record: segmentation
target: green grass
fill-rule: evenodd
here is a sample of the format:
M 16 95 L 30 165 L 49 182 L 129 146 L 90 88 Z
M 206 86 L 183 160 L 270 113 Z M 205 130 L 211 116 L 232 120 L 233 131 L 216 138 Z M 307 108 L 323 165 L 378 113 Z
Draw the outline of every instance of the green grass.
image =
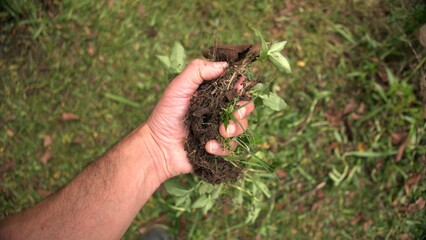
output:
M 292 62 L 293 75 L 282 75 L 266 65 L 256 65 L 255 71 L 274 81 L 269 87 L 285 99 L 289 108 L 283 112 L 274 113 L 265 108 L 258 108 L 251 120 L 251 130 L 254 140 L 253 150 L 283 177 L 269 179 L 267 175 L 247 173 L 267 184 L 271 198 L 261 197 L 258 202 L 245 196 L 244 204 L 238 204 L 236 188 L 227 189 L 229 195 L 222 196 L 208 213 L 197 210 L 177 216 L 178 212 L 170 206 L 176 201 L 161 188 L 141 211 L 126 234 L 125 239 L 135 239 L 140 229 L 159 216 L 182 238 L 199 239 L 309 239 L 396 239 L 406 233 L 413 239 L 420 239 L 426 235 L 425 209 L 419 209 L 415 203 L 425 199 L 426 126 L 423 118 L 420 83 L 425 77 L 426 54 L 416 38 L 416 29 L 424 22 L 425 6 L 408 1 L 373 0 L 363 1 L 258 1 L 248 4 L 243 1 L 114 1 L 67 1 L 43 6 L 27 1 L 21 6 L 4 7 L 7 1 L 2 2 L 0 44 L 0 166 L 13 166 L 0 174 L 0 216 L 5 216 L 29 207 L 66 183 L 85 166 L 128 132 L 146 119 L 160 94 L 170 79 L 156 55 L 168 55 L 175 41 L 182 42 L 189 58 L 201 57 L 200 50 L 217 42 L 235 44 L 259 41 L 250 27 L 258 28 L 268 41 L 288 40 L 286 54 Z M 401 160 L 395 160 L 400 146 L 392 144 L 391 134 L 408 135 Z M 244 223 L 252 206 L 261 209 L 255 223 Z M 65 122 L 58 120 L 63 112 L 78 114 L 79 120 Z M 195 180 L 187 176 L 176 179 L 188 189 Z M 356 108 L 343 119 L 341 113 L 352 101 Z M 38 160 L 47 150 L 53 155 L 45 165 Z M 47 147 L 42 146 L 45 136 L 51 136 L 53 143 Z M 407 191 L 406 186 L 417 174 L 421 176 Z

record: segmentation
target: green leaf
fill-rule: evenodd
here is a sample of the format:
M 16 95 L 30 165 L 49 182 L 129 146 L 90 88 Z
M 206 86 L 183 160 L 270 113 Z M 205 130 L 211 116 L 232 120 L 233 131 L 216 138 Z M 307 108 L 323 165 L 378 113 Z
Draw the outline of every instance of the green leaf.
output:
M 355 151 L 351 152 L 346 152 L 342 155 L 345 157 L 352 156 L 370 158 L 376 158 L 390 156 L 397 154 L 397 151 L 379 152 L 362 152 Z
M 184 196 L 188 194 L 190 190 L 186 190 L 179 187 L 177 183 L 173 181 L 166 181 L 165 184 L 166 189 L 168 193 L 179 197 Z
M 260 39 L 261 41 L 261 51 L 257 60 L 258 60 L 262 61 L 266 59 L 268 54 L 268 46 L 265 40 L 259 30 L 256 29 L 252 27 L 252 29 L 255 33 Z
M 228 112 L 227 112 L 223 111 L 221 116 L 221 120 L 223 123 L 225 127 L 226 129 L 228 125 L 229 125 L 230 115 Z
M 199 194 L 201 194 L 201 195 L 206 193 L 210 193 L 212 192 L 217 188 L 214 185 L 207 183 L 202 182 L 198 190 Z
M 280 52 L 272 52 L 268 54 L 268 58 L 277 68 L 280 72 L 291 73 L 291 67 L 287 58 L 283 56 Z
M 257 83 L 251 90 L 251 91 L 256 92 L 260 92 L 264 90 L 265 89 L 265 85 L 262 83 Z
M 257 187 L 261 190 L 266 197 L 269 198 L 271 197 L 271 194 L 267 186 L 263 182 L 259 181 L 255 181 L 254 183 L 255 183 Z
M 184 195 L 186 196 L 178 197 L 178 199 L 176 201 L 176 206 L 181 206 L 186 202 L 189 197 L 188 195 Z
M 184 208 L 188 210 L 190 209 L 191 202 L 192 202 L 190 197 L 187 197 L 186 202 L 185 200 Z
M 373 84 L 373 86 L 380 96 L 385 102 L 388 102 L 388 99 L 384 90 L 382 86 L 379 84 L 375 82 L 371 83 Z
M 253 207 L 249 212 L 247 218 L 245 222 L 246 224 L 250 223 L 254 223 L 257 218 L 258 217 L 261 210 L 261 207 L 260 207 L 256 205 L 256 206 Z
M 212 208 L 214 203 L 212 202 L 214 201 L 208 201 L 203 210 L 203 214 L 205 214 Z
M 283 42 L 273 43 L 268 52 L 268 56 L 270 53 L 277 52 L 281 52 L 284 48 L 287 43 L 287 41 L 281 41 Z
M 208 197 L 205 195 L 201 195 L 201 197 L 199 198 L 193 203 L 192 208 L 201 208 L 205 206 L 209 201 Z
M 398 81 L 398 79 L 389 68 L 386 67 L 385 69 L 389 83 L 390 86 L 396 85 L 394 84 L 397 83 Z
M 175 73 L 179 73 L 184 69 L 186 61 L 186 56 L 184 47 L 182 46 L 180 42 L 175 42 L 175 43 L 170 56 L 170 64 Z
M 212 199 L 216 199 L 217 198 L 221 195 L 223 187 L 222 183 L 218 188 L 216 188 L 214 192 L 213 192 L 211 196 L 212 196 Z
M 355 45 L 357 44 L 357 43 L 350 30 L 346 27 L 342 25 L 338 24 L 336 25 L 335 26 L 335 31 L 341 34 L 346 40 Z
M 274 93 L 270 93 L 267 95 L 262 94 L 258 96 L 263 100 L 263 104 L 268 107 L 275 111 L 281 111 L 287 107 L 287 105 L 283 99 Z
M 118 102 L 124 104 L 137 108 L 141 107 L 140 104 L 139 104 L 135 102 L 118 95 L 113 94 L 109 93 L 105 93 L 105 97 L 106 97 L 110 99 Z
M 167 56 L 161 55 L 157 55 L 157 57 L 162 63 L 166 68 L 168 71 L 170 68 L 170 58 Z

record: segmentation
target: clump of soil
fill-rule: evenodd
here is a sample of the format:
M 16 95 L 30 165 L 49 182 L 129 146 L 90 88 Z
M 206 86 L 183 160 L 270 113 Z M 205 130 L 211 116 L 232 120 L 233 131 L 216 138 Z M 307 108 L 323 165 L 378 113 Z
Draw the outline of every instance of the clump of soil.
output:
M 227 108 L 234 103 L 234 99 L 243 100 L 249 100 L 250 96 L 247 92 L 253 87 L 256 80 L 248 81 L 244 81 L 242 89 L 237 91 L 235 85 L 241 77 L 244 77 L 247 72 L 246 68 L 259 56 L 260 49 L 259 45 L 246 44 L 233 46 L 219 45 L 203 51 L 203 56 L 214 61 L 227 61 L 229 65 L 228 69 L 218 78 L 211 81 L 205 81 L 197 90 L 191 98 L 189 112 L 186 121 L 189 130 L 189 134 L 186 140 L 185 149 L 188 153 L 188 157 L 194 169 L 194 174 L 198 176 L 203 180 L 213 184 L 217 184 L 230 181 L 236 181 L 243 170 L 243 166 L 237 166 L 219 156 L 209 154 L 205 149 L 205 145 L 208 140 L 215 139 L 221 139 L 219 132 L 219 127 L 221 123 L 221 116 L 222 110 Z

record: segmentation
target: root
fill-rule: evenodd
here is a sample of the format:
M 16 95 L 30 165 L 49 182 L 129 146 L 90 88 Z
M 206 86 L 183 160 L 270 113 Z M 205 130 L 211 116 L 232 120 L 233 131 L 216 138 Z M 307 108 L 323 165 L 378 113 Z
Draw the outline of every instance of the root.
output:
M 246 94 L 254 84 L 245 85 L 241 97 L 234 88 L 239 78 L 247 72 L 246 68 L 258 57 L 260 48 L 256 45 L 239 45 L 213 48 L 204 53 L 206 57 L 215 57 L 212 61 L 228 61 L 230 66 L 221 77 L 201 84 L 199 88 L 193 96 L 190 101 L 189 113 L 186 119 L 186 123 L 189 129 L 189 134 L 186 140 L 185 149 L 188 153 L 188 157 L 194 169 L 194 174 L 198 176 L 202 179 L 213 184 L 217 184 L 230 181 L 236 181 L 243 171 L 243 167 L 230 162 L 221 157 L 209 154 L 205 150 L 205 145 L 208 140 L 213 139 L 221 139 L 218 129 L 221 123 L 221 114 L 222 110 L 227 108 L 234 103 L 234 99 L 250 99 L 250 96 Z

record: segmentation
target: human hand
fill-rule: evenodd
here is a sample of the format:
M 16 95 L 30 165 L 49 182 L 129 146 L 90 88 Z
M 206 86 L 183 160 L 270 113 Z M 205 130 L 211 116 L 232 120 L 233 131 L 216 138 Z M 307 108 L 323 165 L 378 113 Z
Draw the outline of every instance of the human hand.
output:
M 160 158 L 157 162 L 164 171 L 167 179 L 168 178 L 184 173 L 188 173 L 192 171 L 192 167 L 188 161 L 187 154 L 184 148 L 185 141 L 188 134 L 188 130 L 185 124 L 185 118 L 189 108 L 191 96 L 195 93 L 199 86 L 204 80 L 208 81 L 216 78 L 220 76 L 229 65 L 225 62 L 211 62 L 199 59 L 191 62 L 169 85 L 150 116 L 145 125 L 148 129 L 150 134 L 157 146 L 158 151 L 161 151 Z M 240 135 L 247 129 L 248 123 L 247 116 L 254 110 L 254 104 L 251 102 L 232 114 L 238 122 L 230 121 L 226 129 L 222 123 L 218 130 L 223 137 L 232 137 Z M 206 151 L 212 154 L 224 156 L 232 153 L 232 150 L 224 150 L 218 141 L 211 140 L 206 143 Z M 242 106 L 248 102 L 242 101 L 236 104 Z M 154 147 L 153 151 L 157 151 Z

